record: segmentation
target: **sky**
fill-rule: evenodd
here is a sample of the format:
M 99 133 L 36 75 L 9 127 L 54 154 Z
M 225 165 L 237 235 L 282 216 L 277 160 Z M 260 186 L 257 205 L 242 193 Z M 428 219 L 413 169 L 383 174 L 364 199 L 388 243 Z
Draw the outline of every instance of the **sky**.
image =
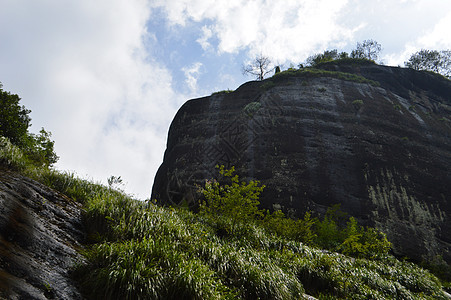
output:
M 52 133 L 56 152 L 61 158 L 55 166 L 58 170 L 74 172 L 83 178 L 106 184 L 108 176 L 122 176 L 124 190 L 135 198 L 146 199 L 150 197 L 154 176 L 163 159 L 169 126 L 178 109 L 187 100 L 208 95 L 219 90 L 234 89 L 253 78 L 244 76 L 241 72 L 242 66 L 261 54 L 270 58 L 275 65 L 280 65 L 282 70 L 306 61 L 308 56 L 332 49 L 349 52 L 356 47 L 356 43 L 369 39 L 375 40 L 382 45 L 379 63 L 402 67 L 411 54 L 422 49 L 451 50 L 451 0 L 184 0 L 0 0 L 0 80 L 4 89 L 21 97 L 21 104 L 31 110 L 32 126 L 30 131 L 37 133 L 43 127 Z

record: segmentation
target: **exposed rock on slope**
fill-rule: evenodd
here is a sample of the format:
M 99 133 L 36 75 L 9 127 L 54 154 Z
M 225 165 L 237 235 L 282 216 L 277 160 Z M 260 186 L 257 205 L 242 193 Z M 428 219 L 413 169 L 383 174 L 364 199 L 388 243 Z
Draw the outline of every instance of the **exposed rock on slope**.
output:
M 156 176 L 152 194 L 160 203 L 172 205 L 184 203 L 193 206 L 196 196 L 196 185 L 216 176 L 215 164 L 235 165 L 241 176 L 260 180 L 267 186 L 261 197 L 262 206 L 269 208 L 280 208 L 294 216 L 301 216 L 307 209 L 321 213 L 330 205 L 341 203 L 342 209 L 367 224 L 375 226 L 387 233 L 389 238 L 394 244 L 396 253 L 418 259 L 440 255 L 451 263 L 451 122 L 451 81 L 430 73 L 392 67 L 373 65 L 338 65 L 334 63 L 322 66 L 330 72 L 284 72 L 262 82 L 248 82 L 234 92 L 191 100 L 184 104 L 175 117 L 170 128 L 164 161 Z M 357 74 L 366 78 L 340 73 L 335 71 Z
M 83 237 L 80 205 L 56 192 L 28 178 L 0 169 L 0 299 L 83 299 L 70 277 L 68 271 L 76 261 L 81 258 L 75 249 L 81 245 L 79 243 Z

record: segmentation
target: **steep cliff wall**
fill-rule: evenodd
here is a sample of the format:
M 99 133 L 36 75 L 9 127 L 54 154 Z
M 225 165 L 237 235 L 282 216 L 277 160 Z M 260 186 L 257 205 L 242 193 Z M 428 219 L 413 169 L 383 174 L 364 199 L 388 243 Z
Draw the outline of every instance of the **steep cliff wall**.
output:
M 81 205 L 34 181 L 20 175 L 0 169 L 0 299 L 83 299 L 71 277 L 69 271 L 81 257 L 75 249 L 80 249 L 80 243 L 83 238 L 81 218 Z
M 447 261 L 451 262 L 451 204 L 451 81 L 433 74 L 406 69 L 373 65 L 345 65 L 330 64 L 322 66 L 325 71 L 283 73 L 262 82 L 248 82 L 232 93 L 214 95 L 186 102 L 179 110 L 170 127 L 164 161 L 157 173 L 151 197 L 167 205 L 185 204 L 195 205 L 196 185 L 216 176 L 215 164 L 234 165 L 244 178 L 260 180 L 267 186 L 261 197 L 262 207 L 281 209 L 293 216 L 300 216 L 307 210 L 323 213 L 327 207 L 340 202 L 344 210 L 366 224 L 376 226 L 388 234 L 389 239 L 395 243 L 395 253 L 419 259 L 441 254 Z M 366 78 L 340 73 L 336 71 L 355 74 Z

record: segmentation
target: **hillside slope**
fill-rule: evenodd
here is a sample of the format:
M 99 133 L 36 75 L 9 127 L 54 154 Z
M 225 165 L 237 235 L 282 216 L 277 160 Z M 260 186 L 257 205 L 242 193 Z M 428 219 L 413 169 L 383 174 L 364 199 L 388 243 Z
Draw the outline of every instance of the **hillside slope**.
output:
M 77 261 L 81 261 L 82 257 L 78 252 L 84 235 L 81 217 L 81 205 L 53 190 L 31 179 L 1 168 L 0 173 L 0 299 L 83 299 L 69 273 Z

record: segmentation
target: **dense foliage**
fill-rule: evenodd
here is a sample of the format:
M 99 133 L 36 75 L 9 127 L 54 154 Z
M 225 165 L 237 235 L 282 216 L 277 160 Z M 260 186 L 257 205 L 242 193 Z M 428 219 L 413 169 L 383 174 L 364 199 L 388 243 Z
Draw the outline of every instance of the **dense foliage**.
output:
M 451 51 L 449 50 L 442 51 L 432 50 L 427 50 L 423 49 L 411 55 L 408 61 L 405 62 L 406 67 L 411 68 L 416 70 L 420 70 L 431 71 L 442 75 L 446 77 L 451 78 Z
M 149 202 L 145 203 L 132 199 L 120 192 L 107 188 L 96 188 L 97 192 L 85 199 L 86 218 L 92 244 L 85 253 L 88 262 L 77 267 L 76 275 L 90 298 L 119 299 L 301 299 L 306 292 L 321 299 L 378 299 L 391 298 L 414 299 L 445 299 L 439 281 L 428 272 L 411 263 L 397 260 L 389 255 L 372 259 L 352 258 L 344 255 L 317 249 L 294 240 L 288 239 L 269 231 L 257 222 L 242 220 L 235 224 L 235 230 L 224 235 L 224 228 L 231 228 L 234 221 L 227 215 L 197 214 L 181 208 L 163 208 Z
M 206 181 L 205 186 L 200 190 L 206 199 L 200 203 L 200 214 L 216 215 L 228 217 L 232 222 L 231 227 L 226 229 L 229 233 L 233 233 L 236 229 L 237 223 L 257 218 L 263 214 L 258 207 L 259 203 L 258 199 L 265 186 L 259 186 L 259 182 L 252 180 L 248 183 L 239 180 L 238 175 L 234 175 L 235 168 L 227 169 L 222 165 L 218 167 L 222 179 L 228 179 L 230 183 L 221 184 L 216 180 Z
M 51 133 L 42 128 L 38 134 L 30 133 L 28 130 L 30 126 L 31 118 L 28 116 L 31 111 L 20 105 L 20 100 L 19 96 L 3 90 L 0 82 L 0 136 L 3 147 L 9 147 L 7 143 L 11 143 L 21 148 L 24 156 L 32 163 L 36 166 L 50 166 L 57 162 L 58 157 L 54 151 L 54 141 L 51 140 Z

